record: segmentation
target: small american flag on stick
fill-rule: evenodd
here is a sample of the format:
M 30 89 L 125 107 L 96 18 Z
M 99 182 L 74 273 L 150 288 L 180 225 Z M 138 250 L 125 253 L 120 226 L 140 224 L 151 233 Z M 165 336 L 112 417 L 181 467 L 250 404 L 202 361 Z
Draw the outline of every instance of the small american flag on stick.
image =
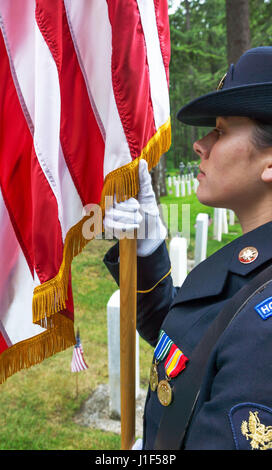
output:
M 81 344 L 79 330 L 77 330 L 76 339 L 76 344 L 74 347 L 72 359 L 71 364 L 71 371 L 74 372 L 78 372 L 87 369 L 88 367 L 84 359 L 83 353 L 83 349 Z

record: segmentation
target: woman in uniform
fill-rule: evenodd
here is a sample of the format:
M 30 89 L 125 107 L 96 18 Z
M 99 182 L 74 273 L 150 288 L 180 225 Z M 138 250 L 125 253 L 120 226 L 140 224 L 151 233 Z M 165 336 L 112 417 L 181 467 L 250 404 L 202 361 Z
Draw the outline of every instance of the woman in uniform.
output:
M 261 47 L 246 51 L 236 64 L 231 66 L 215 91 L 196 99 L 185 106 L 178 112 L 178 119 L 185 124 L 212 128 L 206 136 L 194 143 L 193 148 L 200 160 L 197 195 L 200 202 L 208 206 L 232 209 L 239 219 L 243 234 L 198 265 L 190 272 L 181 288 L 173 287 L 169 257 L 165 242 L 166 232 L 160 218 L 146 163 L 140 160 L 139 169 L 140 190 L 137 199 L 132 199 L 115 205 L 106 212 L 104 221 L 105 229 L 114 228 L 118 238 L 118 230 L 136 228 L 141 232 L 148 218 L 151 227 L 148 238 L 138 238 L 137 243 L 137 290 L 137 328 L 141 336 L 154 347 L 151 379 L 146 400 L 143 427 L 143 449 L 155 449 L 157 436 L 169 430 L 162 428 L 165 414 L 175 401 L 182 401 L 188 390 L 182 390 L 182 376 L 188 368 L 195 349 L 224 306 L 242 288 L 272 264 L 272 47 Z M 272 286 L 268 284 L 248 301 L 214 344 L 203 374 L 199 394 L 183 439 L 179 448 L 198 450 L 267 449 L 272 448 Z M 104 261 L 118 284 L 119 279 L 118 244 L 106 254 Z M 182 393 L 172 393 L 176 380 L 180 380 Z

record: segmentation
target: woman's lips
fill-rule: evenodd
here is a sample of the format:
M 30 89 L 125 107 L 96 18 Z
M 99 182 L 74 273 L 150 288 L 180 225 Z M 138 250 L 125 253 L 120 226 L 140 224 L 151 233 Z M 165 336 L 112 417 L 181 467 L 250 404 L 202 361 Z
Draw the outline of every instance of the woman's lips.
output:
M 199 168 L 199 172 L 197 176 L 198 181 L 199 180 L 205 177 L 205 173 L 200 169 L 202 168 Z

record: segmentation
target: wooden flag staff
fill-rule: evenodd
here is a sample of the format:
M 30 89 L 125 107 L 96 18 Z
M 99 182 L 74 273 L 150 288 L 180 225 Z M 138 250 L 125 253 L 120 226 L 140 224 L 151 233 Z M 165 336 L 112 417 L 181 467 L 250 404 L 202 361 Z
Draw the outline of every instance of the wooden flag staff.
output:
M 137 281 L 137 241 L 135 232 L 134 239 L 123 238 L 119 244 L 120 266 L 120 276 L 119 280 L 120 290 L 120 362 L 121 416 L 121 450 L 130 450 L 135 440 L 135 377 L 136 347 L 136 319 L 137 301 L 136 297 Z

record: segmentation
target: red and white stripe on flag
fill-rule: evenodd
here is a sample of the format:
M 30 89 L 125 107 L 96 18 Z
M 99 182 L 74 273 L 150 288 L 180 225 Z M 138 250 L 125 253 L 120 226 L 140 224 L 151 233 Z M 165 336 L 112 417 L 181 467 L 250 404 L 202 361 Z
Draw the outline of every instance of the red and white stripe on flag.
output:
M 82 345 L 80 341 L 79 334 L 77 337 L 77 342 L 75 346 L 74 346 L 71 364 L 71 372 L 79 372 L 84 370 L 88 368 L 88 366 L 84 358 Z
M 104 209 L 105 196 L 116 196 L 119 201 L 138 194 L 138 163 L 141 158 L 147 159 L 150 169 L 158 163 L 160 156 L 169 149 L 171 138 L 169 99 L 169 77 L 170 43 L 167 0 L 53 0 L 0 0 L 0 252 L 2 269 L 0 276 L 0 383 L 14 373 L 74 344 L 74 311 L 71 284 L 71 261 L 89 241 L 83 236 L 82 227 L 89 216 L 84 214 L 84 207 L 89 204 L 98 204 Z

